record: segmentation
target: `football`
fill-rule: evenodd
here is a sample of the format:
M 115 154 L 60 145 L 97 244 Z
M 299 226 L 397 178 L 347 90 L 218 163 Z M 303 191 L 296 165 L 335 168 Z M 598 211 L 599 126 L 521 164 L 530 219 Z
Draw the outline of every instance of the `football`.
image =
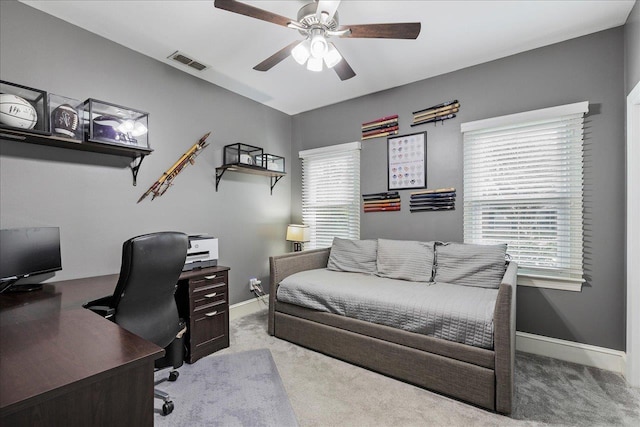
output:
M 79 118 L 75 109 L 67 104 L 62 104 L 53 110 L 51 119 L 52 121 L 52 127 L 55 133 L 75 138 L 78 127 Z
M 22 129 L 33 129 L 37 122 L 37 114 L 35 108 L 26 100 L 16 95 L 2 93 L 4 94 L 0 94 L 0 123 L 9 126 Z

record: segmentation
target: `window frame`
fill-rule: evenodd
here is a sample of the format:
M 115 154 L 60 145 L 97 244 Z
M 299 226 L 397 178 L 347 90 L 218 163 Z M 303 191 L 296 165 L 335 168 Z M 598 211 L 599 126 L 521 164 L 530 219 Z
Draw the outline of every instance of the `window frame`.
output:
M 326 246 L 315 242 L 319 239 L 326 240 L 326 236 L 318 237 L 318 221 L 309 221 L 309 211 L 318 208 L 318 203 L 313 203 L 313 207 L 308 205 L 307 194 L 311 192 L 307 187 L 309 178 L 305 176 L 305 162 L 316 160 L 320 161 L 329 159 L 333 156 L 337 157 L 344 156 L 340 161 L 352 161 L 355 152 L 357 152 L 356 170 L 349 173 L 355 180 L 341 191 L 349 193 L 352 198 L 340 204 L 347 210 L 347 220 L 343 222 L 343 228 L 347 229 L 348 233 L 338 233 L 334 237 L 360 239 L 360 217 L 361 213 L 360 200 L 360 157 L 361 143 L 357 141 L 348 143 L 340 144 L 300 151 L 298 156 L 301 160 L 301 198 L 302 224 L 309 226 L 310 232 L 310 241 L 305 245 L 307 249 L 314 249 L 331 246 L 331 242 Z M 320 206 L 332 207 L 337 205 L 332 203 L 326 203 Z M 336 185 L 334 180 L 331 185 Z M 321 234 L 330 234 L 325 232 Z
M 464 152 L 467 148 L 465 134 L 477 131 L 490 131 L 499 129 L 506 126 L 525 127 L 539 121 L 556 119 L 572 115 L 582 114 L 583 119 L 588 110 L 588 101 L 519 113 L 463 123 L 460 128 L 463 135 Z M 582 234 L 581 244 L 579 253 L 582 261 L 582 277 L 559 277 L 552 274 L 538 273 L 533 266 L 526 271 L 520 266 L 518 274 L 518 285 L 580 292 L 585 281 L 584 276 L 584 208 L 581 213 L 579 223 Z M 583 177 L 585 166 L 582 156 L 580 161 L 581 171 Z M 465 172 L 465 200 L 467 197 L 467 178 Z M 584 188 L 580 189 L 580 198 L 584 198 Z M 577 226 L 577 220 L 572 220 L 571 226 Z M 581 139 L 581 147 L 584 147 L 584 134 Z M 468 221 L 463 221 L 466 229 Z M 469 234 L 465 228 L 465 237 Z M 527 198 L 520 198 L 521 202 Z M 467 159 L 465 155 L 465 168 Z

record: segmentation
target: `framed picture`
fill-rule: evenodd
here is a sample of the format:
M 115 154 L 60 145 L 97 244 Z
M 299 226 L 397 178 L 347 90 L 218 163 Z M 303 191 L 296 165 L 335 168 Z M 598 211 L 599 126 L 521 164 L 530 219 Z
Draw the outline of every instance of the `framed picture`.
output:
M 426 179 L 426 132 L 422 132 L 412 134 L 399 136 L 395 136 L 387 138 L 388 150 L 388 189 L 392 190 L 426 188 L 427 184 Z

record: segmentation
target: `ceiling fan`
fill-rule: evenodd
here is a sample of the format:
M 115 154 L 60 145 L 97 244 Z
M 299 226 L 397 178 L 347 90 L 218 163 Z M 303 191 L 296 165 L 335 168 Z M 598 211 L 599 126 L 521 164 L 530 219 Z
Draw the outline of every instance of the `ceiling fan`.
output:
M 333 43 L 327 41 L 328 37 L 358 38 L 416 39 L 421 31 L 421 22 L 399 23 L 367 24 L 340 26 L 337 9 L 341 1 L 317 0 L 302 7 L 298 12 L 296 21 L 274 13 L 234 0 L 215 0 L 215 7 L 297 30 L 306 38 L 302 41 L 297 40 L 272 55 L 253 68 L 258 71 L 268 71 L 290 55 L 300 64 L 307 64 L 307 69 L 314 71 L 322 71 L 323 63 L 329 68 L 333 68 L 341 80 L 348 80 L 356 75 L 352 68 L 342 56 Z

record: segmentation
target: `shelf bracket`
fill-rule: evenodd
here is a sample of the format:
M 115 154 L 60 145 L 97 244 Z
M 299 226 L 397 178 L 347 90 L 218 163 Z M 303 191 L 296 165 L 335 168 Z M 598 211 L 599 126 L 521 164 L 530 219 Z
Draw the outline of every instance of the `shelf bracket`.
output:
M 146 155 L 142 154 L 141 154 L 138 162 L 136 162 L 136 158 L 133 159 L 130 165 L 130 168 L 132 172 L 133 180 L 133 186 L 137 186 L 137 176 L 142 162 Z
M 271 196 L 273 193 L 273 189 L 278 182 L 283 176 L 271 176 L 271 181 L 270 192 Z
M 216 171 L 216 187 L 215 185 L 216 193 L 218 190 L 218 186 L 221 179 L 227 169 L 223 169 L 220 172 Z

